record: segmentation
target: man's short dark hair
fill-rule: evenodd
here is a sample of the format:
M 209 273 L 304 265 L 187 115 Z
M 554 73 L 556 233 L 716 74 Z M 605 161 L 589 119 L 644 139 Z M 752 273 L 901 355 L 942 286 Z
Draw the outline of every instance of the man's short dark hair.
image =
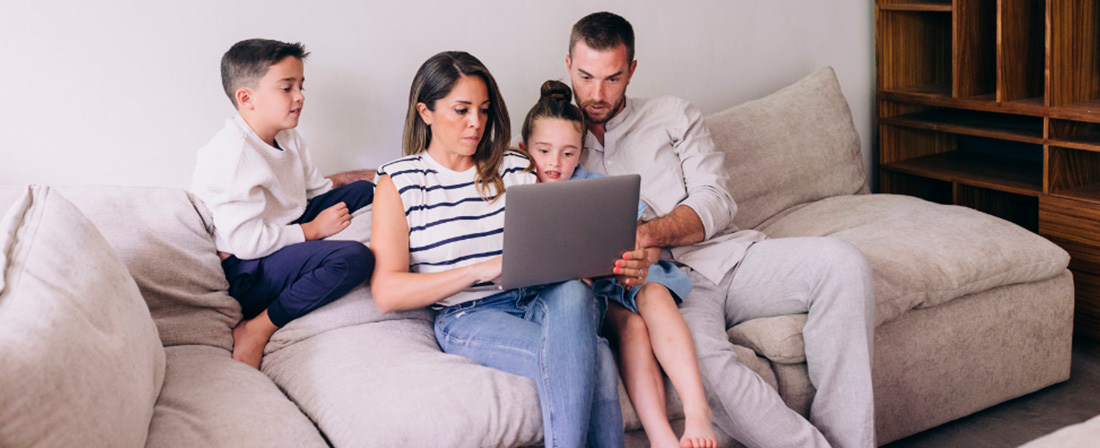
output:
M 250 39 L 238 42 L 231 47 L 223 56 L 221 60 L 221 73 L 223 88 L 235 107 L 238 107 L 235 92 L 243 87 L 254 87 L 258 81 L 266 74 L 270 66 L 275 64 L 288 57 L 294 57 L 303 61 L 309 54 L 301 43 L 287 43 L 279 41 L 266 39 Z
M 569 54 L 572 55 L 573 48 L 578 41 L 583 40 L 586 46 L 595 50 L 603 51 L 612 49 L 621 44 L 626 45 L 628 60 L 632 62 L 634 58 L 634 33 L 631 24 L 621 16 L 608 12 L 597 12 L 580 19 L 572 28 L 569 45 Z

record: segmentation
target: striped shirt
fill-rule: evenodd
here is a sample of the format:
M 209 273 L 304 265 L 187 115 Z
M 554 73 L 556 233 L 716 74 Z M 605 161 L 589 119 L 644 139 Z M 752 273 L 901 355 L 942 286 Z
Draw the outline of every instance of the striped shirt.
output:
M 460 173 L 441 166 L 426 151 L 417 155 L 405 157 L 383 165 L 378 171 L 378 175 L 389 175 L 400 195 L 409 229 L 409 272 L 424 273 L 440 272 L 481 262 L 502 254 L 505 199 L 503 195 L 493 203 L 483 199 L 475 185 L 476 166 Z M 508 151 L 499 168 L 505 186 L 536 183 L 537 177 L 533 172 L 523 172 L 530 164 L 529 159 L 516 152 Z M 436 303 L 441 306 L 449 306 L 488 296 L 496 292 L 489 290 L 466 290 Z

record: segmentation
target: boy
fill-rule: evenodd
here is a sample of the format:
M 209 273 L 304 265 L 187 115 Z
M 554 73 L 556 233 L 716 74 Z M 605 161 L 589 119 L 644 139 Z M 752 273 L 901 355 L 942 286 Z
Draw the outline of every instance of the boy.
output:
M 320 176 L 295 128 L 303 107 L 304 60 L 308 55 L 303 46 L 260 38 L 237 42 L 224 55 L 220 63 L 224 90 L 238 111 L 199 153 L 191 189 L 213 212 L 216 244 L 229 285 L 229 294 L 241 303 L 243 319 L 232 331 L 234 343 L 232 358 L 258 369 L 268 340 L 280 326 L 340 297 L 369 278 L 375 261 L 370 249 L 356 241 L 321 241 L 349 226 L 352 212 L 372 203 L 374 184 L 361 180 L 333 190 L 331 181 Z

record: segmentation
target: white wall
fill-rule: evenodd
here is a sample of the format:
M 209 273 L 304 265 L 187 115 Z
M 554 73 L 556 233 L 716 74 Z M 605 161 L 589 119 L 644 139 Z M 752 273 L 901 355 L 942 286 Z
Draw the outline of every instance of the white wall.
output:
M 237 2 L 198 0 L 169 2 L 60 0 L 6 2 L 0 15 L 0 41 L 5 43 L 0 83 L 0 184 L 90 185 L 105 184 L 188 187 L 196 152 L 235 111 L 220 89 L 219 58 L 236 40 L 257 37 L 303 42 L 312 54 L 306 64 L 307 103 L 299 127 L 323 173 L 377 166 L 398 156 L 409 85 L 418 66 L 435 52 L 465 49 L 481 59 L 496 76 L 513 118 L 514 135 L 544 79 L 568 79 L 564 61 L 570 25 L 589 12 L 611 10 L 624 16 L 635 25 L 638 69 L 627 94 L 639 97 L 673 94 L 689 99 L 707 115 L 780 88 L 825 65 L 833 65 L 850 103 L 869 167 L 873 100 L 873 8 L 866 0 L 557 1 L 492 0 L 453 2 L 414 0 L 379 2 L 299 2 L 284 0 Z

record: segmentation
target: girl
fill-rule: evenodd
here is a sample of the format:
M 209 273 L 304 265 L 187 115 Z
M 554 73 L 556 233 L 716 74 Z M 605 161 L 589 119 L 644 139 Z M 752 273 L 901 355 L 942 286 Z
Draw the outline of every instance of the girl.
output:
M 717 446 L 717 438 L 711 424 L 712 415 L 704 395 L 693 339 L 677 306 L 692 288 L 688 276 L 668 261 L 657 261 L 649 269 L 648 282 L 635 287 L 632 281 L 626 290 L 610 278 L 596 279 L 592 286 L 598 296 L 611 298 L 607 312 L 607 321 L 618 344 L 619 360 L 626 389 L 653 447 L 713 448 Z M 530 154 L 540 183 L 603 176 L 585 170 L 580 164 L 585 126 L 582 111 L 570 102 L 573 93 L 565 83 L 550 80 L 542 85 L 540 99 L 527 115 L 522 130 L 520 148 Z M 668 421 L 661 367 L 665 370 L 684 404 L 685 418 L 685 433 L 678 441 Z M 659 249 L 646 249 L 650 260 L 658 260 Z M 639 207 L 639 219 L 645 208 L 644 203 Z

